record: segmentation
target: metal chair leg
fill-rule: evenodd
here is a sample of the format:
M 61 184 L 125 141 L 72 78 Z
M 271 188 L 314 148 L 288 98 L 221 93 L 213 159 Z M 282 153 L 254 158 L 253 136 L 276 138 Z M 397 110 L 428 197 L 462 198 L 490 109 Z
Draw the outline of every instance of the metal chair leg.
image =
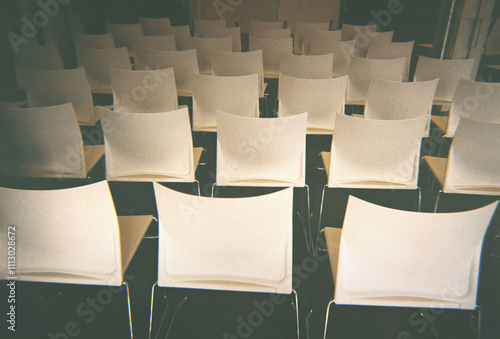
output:
M 417 187 L 418 197 L 417 213 L 418 212 L 422 211 L 421 210 L 422 193 L 422 191 L 420 187 Z
M 332 304 L 335 305 L 335 301 L 333 300 L 331 300 L 328 304 L 326 314 L 325 321 L 324 334 L 323 338 L 326 339 L 327 334 L 328 320 L 330 312 L 330 308 Z
M 156 281 L 152 287 L 151 294 L 150 312 L 150 319 L 149 330 L 149 334 L 148 338 L 151 339 L 152 330 L 153 312 L 153 307 L 154 295 L 155 287 L 157 286 L 157 282 Z
M 435 205 L 434 212 L 435 213 L 437 213 L 438 208 L 441 194 L 443 193 L 441 189 L 438 193 Z
M 294 294 L 294 298 L 295 306 L 294 305 L 296 316 L 296 321 L 297 339 L 301 338 L 300 337 L 300 333 L 299 314 L 299 310 L 298 295 L 296 291 L 294 290 L 292 290 L 292 294 Z M 293 302 L 292 303 L 293 305 Z
M 326 188 L 327 190 L 327 186 L 326 184 L 323 188 L 321 199 L 319 216 L 318 225 L 317 237 L 316 242 L 316 249 L 314 253 L 316 255 L 318 251 L 326 251 L 326 247 L 325 249 L 320 249 L 319 246 L 319 242 L 320 234 L 322 231 L 321 223 L 322 221 L 323 208 L 325 196 Z
M 130 334 L 130 338 L 133 339 L 133 335 L 132 318 L 131 310 L 130 295 L 130 291 L 128 283 L 125 280 L 122 285 L 124 285 L 126 290 L 127 301 L 128 313 L 129 324 Z

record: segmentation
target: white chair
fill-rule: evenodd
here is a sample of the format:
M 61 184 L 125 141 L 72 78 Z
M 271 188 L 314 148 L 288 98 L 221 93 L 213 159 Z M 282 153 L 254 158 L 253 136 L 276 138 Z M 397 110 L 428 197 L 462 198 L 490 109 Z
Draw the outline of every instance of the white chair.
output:
M 291 29 L 289 28 L 283 28 L 273 29 L 269 28 L 267 29 L 266 29 L 254 31 L 254 33 L 250 33 L 251 36 L 259 38 L 268 39 L 286 39 L 290 38 L 291 34 Z
M 212 62 L 213 74 L 216 76 L 237 76 L 254 74 L 258 74 L 259 80 L 259 97 L 263 99 L 265 90 L 262 50 L 255 50 L 257 51 L 245 52 L 230 52 L 212 51 L 211 64 Z
M 203 31 L 208 29 L 215 28 L 226 28 L 226 20 L 223 19 L 217 20 L 195 19 L 194 20 L 194 29 L 195 37 L 203 37 Z
M 26 81 L 26 88 L 29 107 L 44 107 L 72 103 L 79 124 L 85 126 L 93 126 L 97 123 L 98 119 L 97 115 L 94 111 L 92 96 L 86 74 L 83 68 L 79 68 L 66 70 L 30 70 L 25 77 Z
M 332 134 L 334 130 L 335 119 L 338 114 L 344 114 L 345 96 L 348 80 L 347 76 L 331 79 L 304 79 L 291 77 L 281 74 L 279 82 L 279 96 L 278 117 L 284 117 L 293 116 L 304 112 L 308 112 L 307 125 L 307 134 Z
M 367 54 L 367 58 L 378 59 L 386 59 L 406 57 L 406 71 L 404 76 L 403 81 L 409 81 L 409 73 L 411 62 L 411 58 L 413 50 L 414 45 L 414 41 L 404 42 L 372 41 L 368 48 Z
M 46 45 L 42 46 L 34 45 L 24 45 L 15 56 L 16 75 L 17 84 L 19 89 L 25 89 L 22 72 L 19 68 L 24 68 L 48 70 L 60 70 L 64 69 L 64 65 L 56 45 Z
M 111 33 L 113 37 L 116 47 L 127 47 L 130 56 L 133 57 L 134 55 L 134 42 L 137 36 L 143 35 L 142 26 L 140 23 L 128 24 L 118 24 L 106 22 L 106 26 L 107 32 Z
M 369 25 L 353 25 L 344 23 L 342 26 L 342 40 L 354 40 L 356 34 L 364 33 L 365 34 L 369 34 L 377 31 L 377 24 Z
M 293 46 L 293 38 L 281 39 L 266 39 L 249 36 L 249 51 L 262 50 L 263 57 L 264 71 L 264 78 L 270 78 L 277 79 L 279 78 L 280 60 L 282 54 L 292 54 Z
M 151 303 L 150 336 L 153 330 L 154 296 L 156 287 L 188 288 L 214 290 L 254 292 L 280 294 L 293 294 L 297 327 L 297 336 L 299 331 L 297 295 L 292 286 L 293 189 L 289 188 L 273 193 L 254 197 L 240 198 L 209 198 L 183 194 L 154 183 L 159 219 L 159 244 L 158 281 L 153 285 Z
M 482 246 L 487 229 L 499 202 L 474 210 L 455 213 L 421 213 L 397 210 L 379 206 L 350 196 L 342 229 L 325 228 L 328 250 L 339 254 L 330 256 L 330 260 L 335 287 L 334 299 L 328 304 L 325 323 L 324 338 L 327 337 L 329 315 L 331 306 L 337 305 L 403 307 L 438 309 L 477 310 L 477 300 Z
M 68 103 L 57 106 L 34 108 L 0 108 L 0 127 L 2 134 L 9 143 L 5 145 L 7 159 L 4 164 L 8 175 L 25 177 L 48 178 L 86 178 L 89 172 L 104 154 L 103 145 L 83 145 L 81 133 L 72 104 Z
M 401 189 L 413 190 L 417 188 L 419 162 L 420 158 L 420 145 L 428 118 L 424 116 L 412 119 L 400 120 L 375 120 L 361 119 L 338 114 L 336 120 L 331 149 L 331 153 L 321 152 L 328 178 L 327 188 L 338 188 Z
M 223 38 L 230 37 L 232 41 L 232 52 L 241 52 L 241 38 L 240 27 L 225 27 L 223 28 L 205 28 L 201 33 L 201 38 Z
M 99 108 L 99 112 L 102 122 L 105 141 L 106 165 L 106 178 L 110 181 L 138 181 L 187 182 L 196 183 L 199 191 L 199 185 L 195 178 L 195 174 L 203 149 L 199 148 L 193 148 L 188 109 L 186 108 L 169 112 L 149 113 L 122 113 Z
M 86 285 L 119 286 L 124 285 L 126 289 L 126 298 L 130 336 L 133 337 L 129 288 L 124 275 L 152 219 L 152 215 L 117 217 L 107 181 L 97 183 L 79 187 L 57 190 L 25 190 L 0 188 L 0 199 L 2 203 L 0 210 L 0 233 L 6 234 L 0 241 L 0 247 L 7 249 L 7 232 L 14 233 L 19 240 L 16 244 L 16 280 L 21 281 Z M 12 279 L 4 252 L 2 256 L 5 260 L 0 265 L 0 279 Z
M 206 132 L 213 132 L 217 131 L 216 117 L 217 111 L 231 112 L 240 116 L 259 118 L 259 97 L 258 74 L 242 76 L 212 76 L 197 74 L 191 74 L 190 83 L 193 96 L 193 131 Z
M 333 59 L 332 76 L 336 77 L 340 76 L 347 75 L 349 71 L 349 65 L 352 55 L 357 55 L 354 40 L 346 41 L 338 41 L 320 40 L 312 39 L 310 47 L 310 55 L 316 55 L 333 54 Z
M 360 105 L 365 105 L 366 97 L 368 91 L 368 87 L 372 79 L 380 79 L 401 82 L 404 75 L 406 58 L 392 59 L 369 59 L 351 56 L 348 75 L 349 75 L 349 83 L 346 100 L 347 104 Z
M 438 85 L 438 79 L 424 82 L 398 82 L 376 79 L 372 79 L 368 89 L 364 114 L 364 118 L 368 119 L 383 120 L 398 120 L 411 119 L 423 116 L 427 117 L 427 122 L 423 137 L 428 137 L 430 124 L 432 106 L 436 89 Z
M 294 51 L 293 49 L 294 54 L 303 54 L 303 38 L 305 30 L 317 30 L 328 31 L 330 28 L 330 21 L 326 22 L 313 23 L 307 22 L 295 22 L 294 41 Z
M 217 172 L 216 182 L 217 186 L 290 186 L 305 187 L 305 145 L 307 118 L 307 113 L 281 118 L 259 119 L 232 115 L 218 111 L 217 116 Z
M 414 77 L 414 81 L 426 81 L 435 79 L 439 79 L 439 83 L 436 91 L 435 100 L 435 104 L 448 104 L 452 101 L 453 95 L 460 79 L 462 78 L 471 80 L 475 80 L 477 70 L 475 58 L 467 59 L 459 59 L 449 60 L 437 59 L 421 56 L 418 59 Z
M 220 38 L 206 38 L 192 37 L 190 40 L 190 44 L 191 48 L 196 49 L 198 61 L 199 72 L 202 74 L 212 74 L 211 55 L 211 51 L 215 50 L 218 51 L 232 52 L 232 40 L 230 37 Z
M 441 185 L 443 193 L 473 194 L 480 195 L 500 195 L 500 173 L 497 166 L 500 162 L 500 150 L 498 146 L 500 143 L 500 123 L 491 123 L 476 121 L 461 117 L 458 124 L 449 153 L 448 159 L 428 156 L 424 157 L 425 160 Z M 439 194 L 436 206 L 436 210 L 439 200 Z
M 460 79 L 454 94 L 452 101 L 449 117 L 441 116 L 435 116 L 431 117 L 432 121 L 440 128 L 447 138 L 453 138 L 460 118 L 461 117 L 484 122 L 496 123 L 500 123 L 500 115 L 498 112 L 500 105 L 500 83 L 480 82 L 464 79 Z
M 94 93 L 112 93 L 110 73 L 110 67 L 113 67 L 132 70 L 128 51 L 125 47 L 112 49 L 88 48 L 81 46 L 76 46 L 76 50 L 78 66 L 84 68 L 86 73 L 91 90 Z
M 360 52 L 360 56 L 366 57 L 370 44 L 377 41 L 392 42 L 393 31 L 389 31 L 385 32 L 364 32 L 356 33 L 354 38 L 356 47 Z
M 168 28 L 167 33 L 168 34 L 173 34 L 175 38 L 175 41 L 176 47 L 178 51 L 187 50 L 191 49 L 190 40 L 191 36 L 190 29 L 189 25 L 184 25 L 180 26 L 172 26 Z
M 161 36 L 169 34 L 169 27 L 171 27 L 171 22 L 169 17 L 155 18 L 139 17 L 139 22 L 141 23 L 142 27 L 143 34 L 147 36 Z
M 175 79 L 173 68 L 153 70 L 135 70 L 137 71 L 119 69 L 111 67 L 110 72 L 113 92 L 114 110 L 124 113 L 152 113 L 172 111 L 178 109 L 178 103 Z
M 249 35 L 251 35 L 259 37 L 265 31 L 269 29 L 275 30 L 282 29 L 283 29 L 284 23 L 283 21 L 264 22 L 260 21 L 251 20 L 248 22 L 249 30 Z
M 116 48 L 115 43 L 113 37 L 111 33 L 99 34 L 92 34 L 74 33 L 73 37 L 75 44 L 81 46 L 89 48 L 100 48 L 111 49 Z
M 192 73 L 197 74 L 199 73 L 197 53 L 195 49 L 180 51 L 162 51 L 144 48 L 144 50 L 136 51 L 135 69 L 138 70 L 173 68 L 174 70 L 177 92 L 177 96 L 191 96 L 192 94 L 189 80 Z
M 333 60 L 334 56 L 333 54 L 317 55 L 296 55 L 282 54 L 280 58 L 280 75 L 285 75 L 299 78 L 310 79 L 331 79 L 332 75 Z
M 170 51 L 176 51 L 175 38 L 173 34 L 168 35 L 156 36 L 144 36 L 146 35 L 137 36 L 133 43 L 134 49 L 134 56 L 137 57 L 141 52 L 144 48 L 148 48 L 152 49 Z
M 306 29 L 303 33 L 303 52 L 302 54 L 306 55 L 310 55 L 310 48 L 312 40 L 318 40 L 337 41 L 341 41 L 342 30 L 338 30 L 332 31 L 326 30 Z

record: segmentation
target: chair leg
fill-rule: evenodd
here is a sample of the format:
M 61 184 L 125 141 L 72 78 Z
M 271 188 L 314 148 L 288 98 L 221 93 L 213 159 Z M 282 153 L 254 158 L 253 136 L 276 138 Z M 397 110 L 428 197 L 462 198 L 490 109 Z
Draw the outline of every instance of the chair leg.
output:
M 298 294 L 297 293 L 295 290 L 292 290 L 292 294 L 294 294 L 294 299 L 292 303 L 292 305 L 294 301 L 295 305 L 295 307 L 294 305 L 296 316 L 296 321 L 297 339 L 301 338 L 300 337 L 299 312 Z
M 200 184 L 198 180 L 194 179 L 196 180 L 194 182 L 196 183 L 198 196 L 201 196 L 200 188 Z
M 326 339 L 327 333 L 328 321 L 330 313 L 330 308 L 332 304 L 335 305 L 335 301 L 333 300 L 331 300 L 328 304 L 326 312 L 325 321 L 324 334 L 323 338 Z
M 212 199 L 214 196 L 214 192 L 216 185 L 216 183 L 213 183 L 211 191 L 211 195 Z
M 307 217 L 308 237 L 308 241 L 309 245 L 308 248 L 308 252 L 310 255 L 314 255 L 314 246 L 311 228 L 311 219 L 310 198 L 310 190 L 308 185 L 305 185 L 306 190 L 307 208 Z
M 418 212 L 422 211 L 421 210 L 422 193 L 422 191 L 420 187 L 417 187 L 418 197 L 417 213 Z
M 322 219 L 323 207 L 325 197 L 325 193 L 327 188 L 327 186 L 326 184 L 323 188 L 320 205 L 320 210 L 319 214 L 318 227 L 316 243 L 316 248 L 315 253 L 316 255 L 318 251 L 326 251 L 326 248 L 322 249 L 319 248 L 319 242 L 320 234 L 323 230 L 321 226 Z
M 129 324 L 130 334 L 130 338 L 133 339 L 133 335 L 132 318 L 131 310 L 130 295 L 130 289 L 128 284 L 125 280 L 123 283 L 124 287 L 125 285 L 127 300 L 128 314 Z
M 443 193 L 441 189 L 438 193 L 435 205 L 434 212 L 435 213 L 437 213 L 438 208 L 441 195 Z
M 479 339 L 481 338 L 481 334 L 482 318 L 482 311 L 480 306 L 477 306 L 477 312 L 478 310 L 477 318 L 478 316 L 477 325 L 477 338 Z
M 151 292 L 150 315 L 150 319 L 149 330 L 149 337 L 147 338 L 151 339 L 152 330 L 153 314 L 154 295 L 155 287 L 157 286 L 157 282 L 156 281 L 152 287 Z

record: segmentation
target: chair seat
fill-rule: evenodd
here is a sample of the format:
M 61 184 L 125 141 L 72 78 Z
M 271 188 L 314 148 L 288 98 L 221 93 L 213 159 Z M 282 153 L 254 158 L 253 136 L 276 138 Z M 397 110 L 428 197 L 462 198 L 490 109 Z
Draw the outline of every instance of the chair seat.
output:
M 97 163 L 103 156 L 104 154 L 104 145 L 85 145 L 84 148 L 84 157 L 87 174 Z
M 279 79 L 279 73 L 277 72 L 264 72 L 264 78 L 267 79 Z
M 443 133 L 446 133 L 448 122 L 448 117 L 446 116 L 431 116 L 431 120 L 433 124 L 437 126 Z
M 444 187 L 444 183 L 445 179 L 448 160 L 447 158 L 434 157 L 428 156 L 424 156 L 424 159 L 442 187 Z
M 121 252 L 123 272 L 125 272 L 142 240 L 150 224 L 153 219 L 153 215 L 138 215 L 136 216 L 118 216 L 119 226 L 120 230 Z

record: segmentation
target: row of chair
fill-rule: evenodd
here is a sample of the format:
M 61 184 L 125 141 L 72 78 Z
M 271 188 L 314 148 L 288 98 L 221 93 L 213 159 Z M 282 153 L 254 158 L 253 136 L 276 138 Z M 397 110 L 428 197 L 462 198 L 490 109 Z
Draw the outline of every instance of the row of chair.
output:
M 328 306 L 324 334 L 326 339 L 330 305 L 359 305 L 471 310 L 476 310 L 481 252 L 483 240 L 498 202 L 476 210 L 458 213 L 432 214 L 393 210 L 350 197 L 343 228 L 327 228 L 326 236 L 335 287 L 335 298 Z M 297 292 L 293 287 L 295 278 L 292 243 L 293 194 L 290 188 L 274 193 L 248 198 L 207 198 L 180 193 L 155 183 L 154 188 L 158 214 L 158 252 L 157 283 L 153 284 L 150 313 L 150 336 L 156 332 L 153 324 L 156 287 L 241 291 L 292 295 L 298 337 L 300 336 Z M 3 202 L 0 217 L 5 244 L 9 233 L 22 240 L 16 243 L 16 279 L 23 281 L 88 285 L 126 286 L 130 336 L 133 337 L 132 310 L 128 286 L 123 277 L 153 217 L 149 215 L 120 217 L 116 215 L 107 181 L 63 190 L 35 191 L 0 188 L 0 197 Z M 0 278 L 8 280 L 12 275 L 5 259 L 0 266 Z

